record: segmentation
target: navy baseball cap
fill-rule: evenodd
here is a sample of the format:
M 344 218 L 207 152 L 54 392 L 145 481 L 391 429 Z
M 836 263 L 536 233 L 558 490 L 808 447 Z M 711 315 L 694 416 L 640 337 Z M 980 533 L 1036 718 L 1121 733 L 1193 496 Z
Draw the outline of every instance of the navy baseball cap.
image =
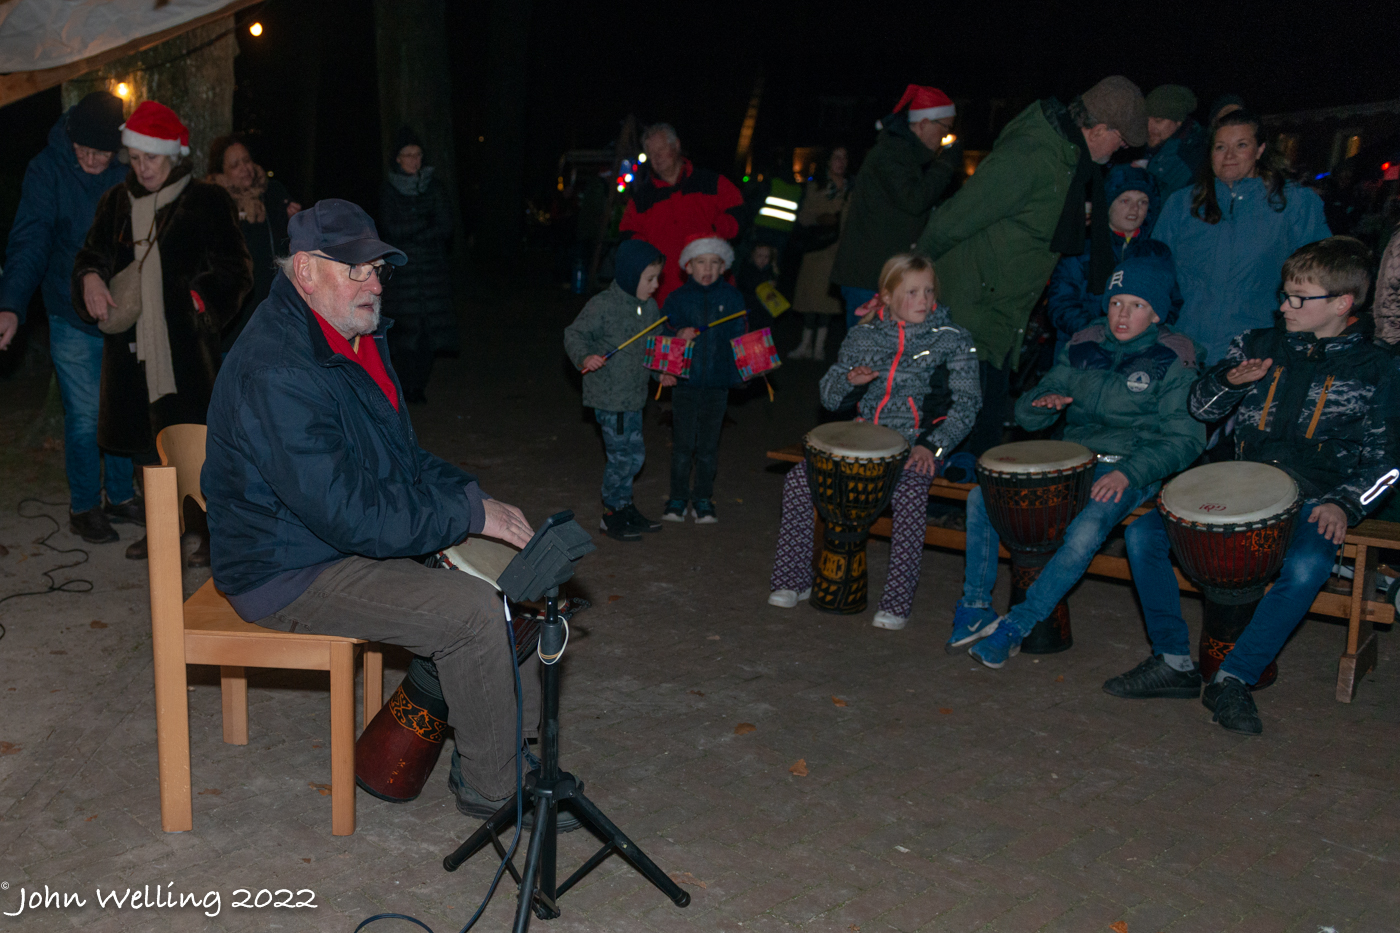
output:
M 288 221 L 289 252 L 320 252 L 337 261 L 350 264 L 372 262 L 381 258 L 396 266 L 402 266 L 408 261 L 405 253 L 380 240 L 373 220 L 357 204 L 341 199 L 323 199 L 308 209 L 298 212 Z

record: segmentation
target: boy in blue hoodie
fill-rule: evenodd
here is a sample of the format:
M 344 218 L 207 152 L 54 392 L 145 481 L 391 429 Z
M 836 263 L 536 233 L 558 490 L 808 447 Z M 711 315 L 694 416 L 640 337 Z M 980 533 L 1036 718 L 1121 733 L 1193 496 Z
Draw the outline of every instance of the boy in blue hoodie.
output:
M 714 322 L 746 310 L 742 294 L 722 277 L 733 263 L 734 253 L 727 241 L 711 233 L 690 238 L 678 261 L 690 278 L 667 297 L 664 309 L 666 316 L 665 333 L 695 342 L 688 377 L 673 388 L 673 445 L 670 495 L 661 517 L 666 521 L 684 522 L 688 506 L 698 525 L 718 522 L 712 498 L 720 434 L 727 406 L 729 389 L 742 383 L 729 340 L 747 333 L 747 322 L 742 316 L 711 327 Z
M 611 537 L 626 541 L 640 541 L 642 532 L 660 531 L 662 525 L 642 515 L 633 503 L 633 480 L 643 467 L 646 450 L 642 432 L 649 377 L 645 364 L 645 343 L 638 339 L 609 358 L 605 355 L 657 321 L 659 312 L 654 298 L 665 257 L 651 245 L 636 239 L 624 241 L 618 246 L 613 284 L 590 300 L 565 332 L 564 344 L 572 363 L 583 372 L 583 404 L 593 408 L 602 432 L 607 459 L 601 493 L 604 511 L 599 528 Z

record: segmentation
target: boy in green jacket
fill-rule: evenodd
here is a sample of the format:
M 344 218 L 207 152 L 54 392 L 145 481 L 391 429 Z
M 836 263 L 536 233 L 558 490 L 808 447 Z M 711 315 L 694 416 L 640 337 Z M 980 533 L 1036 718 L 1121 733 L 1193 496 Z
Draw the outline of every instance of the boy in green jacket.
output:
M 660 531 L 661 525 L 643 516 L 633 503 L 633 480 L 644 464 L 643 411 L 647 399 L 649 376 L 645 364 L 645 339 L 638 340 L 605 359 L 605 355 L 659 319 L 655 295 L 665 256 L 643 240 L 625 240 L 618 246 L 614 280 L 608 289 L 592 298 L 565 332 L 565 348 L 573 364 L 583 371 L 583 405 L 593 407 L 602 431 L 607 460 L 602 487 L 603 513 L 599 528 L 615 540 L 638 541 L 644 531 Z M 673 376 L 663 376 L 662 380 L 674 384 Z
M 1156 309 L 1169 307 L 1174 270 L 1169 259 L 1156 255 L 1127 259 L 1114 270 L 1105 293 L 1106 319 L 1075 334 L 1043 381 L 1017 401 L 1016 419 L 1027 431 L 1047 428 L 1066 412 L 1065 440 L 1084 445 L 1099 455 L 1089 504 L 1068 526 L 1064 542 L 1026 593 L 1026 599 L 999 618 L 990 605 L 996 579 L 999 539 L 988 520 L 980 489 L 972 490 L 967 501 L 967 562 L 963 596 L 957 605 L 949 652 L 971 644 L 970 655 L 994 670 L 1018 653 L 1021 642 L 1081 577 L 1109 532 L 1141 503 L 1154 497 L 1163 478 L 1186 468 L 1205 448 L 1205 429 L 1188 412 L 1188 396 L 1197 372 L 1198 349 L 1189 339 L 1162 326 Z

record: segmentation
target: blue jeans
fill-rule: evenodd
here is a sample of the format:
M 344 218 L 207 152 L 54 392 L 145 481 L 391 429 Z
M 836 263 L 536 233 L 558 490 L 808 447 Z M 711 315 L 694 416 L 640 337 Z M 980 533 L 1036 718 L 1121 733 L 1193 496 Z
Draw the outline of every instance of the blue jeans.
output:
M 1100 502 L 1092 499 L 1069 525 L 1062 544 L 1026 593 L 1025 601 L 1009 610 L 1006 621 L 1023 636 L 1053 611 L 1056 605 L 1080 579 L 1108 535 L 1121 521 L 1144 501 L 1156 494 L 1159 483 L 1140 488 L 1128 487 L 1118 502 Z M 990 607 L 993 589 L 996 581 L 999 538 L 988 518 L 979 486 L 970 492 L 967 501 L 966 569 L 963 596 L 964 605 L 979 608 Z M 1098 463 L 1094 473 L 1095 481 L 1116 469 L 1116 464 Z
M 876 295 L 876 291 L 868 289 L 845 286 L 841 286 L 841 294 L 846 310 L 846 320 L 848 331 L 856 326 L 857 322 L 856 310 Z
M 1317 531 L 1317 525 L 1306 520 L 1318 503 L 1312 500 L 1304 502 L 1277 581 L 1260 602 L 1250 622 L 1219 670 L 1248 684 L 1254 684 L 1310 608 L 1335 563 L 1338 547 Z M 1169 542 L 1160 514 L 1154 510 L 1129 526 L 1125 535 L 1132 575 L 1142 603 L 1148 636 L 1155 654 L 1191 655 L 1188 627 L 1182 616 L 1178 583 L 1171 566 Z
M 601 492 L 603 504 L 612 511 L 625 507 L 633 502 L 633 481 L 645 462 L 645 447 L 643 437 L 643 411 L 620 412 L 595 409 L 595 415 L 602 431 L 606 455 L 606 463 Z
M 115 504 L 134 498 L 132 459 L 101 453 L 97 445 L 97 432 L 104 337 L 87 334 L 56 315 L 50 315 L 50 352 L 61 394 L 64 413 L 65 468 L 70 491 L 70 510 L 75 513 L 85 512 L 99 506 L 105 463 L 105 486 L 109 500 Z

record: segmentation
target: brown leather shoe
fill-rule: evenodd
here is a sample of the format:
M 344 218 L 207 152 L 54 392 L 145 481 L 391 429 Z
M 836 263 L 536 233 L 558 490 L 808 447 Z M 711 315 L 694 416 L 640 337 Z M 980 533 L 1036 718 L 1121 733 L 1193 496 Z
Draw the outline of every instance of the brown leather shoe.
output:
M 139 540 L 130 545 L 126 550 L 125 555 L 127 559 L 136 560 L 146 560 L 148 556 L 146 536 L 142 536 Z
M 83 541 L 93 544 L 102 544 L 117 541 L 119 537 L 101 508 L 95 508 L 78 513 L 70 512 L 70 531 L 81 537 Z

